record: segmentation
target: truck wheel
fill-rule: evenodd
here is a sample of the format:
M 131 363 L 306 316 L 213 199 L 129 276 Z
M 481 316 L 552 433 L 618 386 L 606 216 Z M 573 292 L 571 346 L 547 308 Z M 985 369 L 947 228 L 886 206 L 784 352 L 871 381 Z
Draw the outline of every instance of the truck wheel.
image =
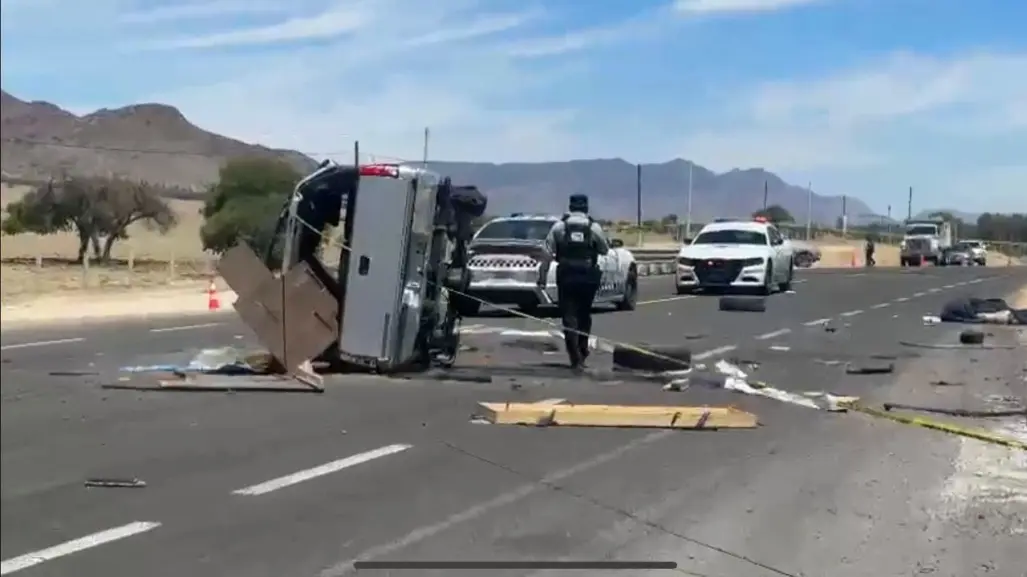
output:
M 615 346 L 612 355 L 612 361 L 615 368 L 652 372 L 660 372 L 687 369 L 691 367 L 692 352 L 689 348 L 682 346 L 652 346 L 645 344 L 641 344 L 637 347 Z M 648 355 L 646 351 L 653 353 Z
M 479 314 L 481 307 L 481 303 L 478 301 L 470 299 L 461 295 L 457 295 L 456 308 L 461 317 L 472 317 Z

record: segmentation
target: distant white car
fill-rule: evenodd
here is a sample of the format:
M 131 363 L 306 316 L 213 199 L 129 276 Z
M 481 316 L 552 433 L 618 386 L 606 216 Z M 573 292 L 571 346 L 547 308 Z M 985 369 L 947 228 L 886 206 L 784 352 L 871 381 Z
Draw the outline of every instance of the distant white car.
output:
M 478 231 L 469 245 L 470 258 L 468 264 L 471 275 L 469 293 L 487 302 L 506 305 L 515 305 L 526 311 L 531 311 L 540 306 L 555 305 L 559 302 L 556 281 L 557 265 L 545 240 L 551 228 L 561 218 L 554 215 L 532 215 L 517 214 L 493 219 Z M 638 294 L 638 274 L 634 255 L 618 240 L 611 240 L 611 249 L 607 255 L 599 257 L 598 264 L 602 274 L 600 287 L 595 300 L 596 305 L 611 304 L 622 310 L 634 310 Z M 464 316 L 472 316 L 479 311 L 480 302 L 465 300 L 461 306 Z
M 675 279 L 677 294 L 684 294 L 700 289 L 716 288 L 755 289 L 766 296 L 778 289 L 785 291 L 790 290 L 794 275 L 794 249 L 773 224 L 758 219 L 754 221 L 723 221 L 712 223 L 702 228 L 691 243 L 682 247 L 678 255 Z
M 987 246 L 983 240 L 963 240 L 956 244 L 968 250 L 974 263 L 983 266 L 987 265 Z

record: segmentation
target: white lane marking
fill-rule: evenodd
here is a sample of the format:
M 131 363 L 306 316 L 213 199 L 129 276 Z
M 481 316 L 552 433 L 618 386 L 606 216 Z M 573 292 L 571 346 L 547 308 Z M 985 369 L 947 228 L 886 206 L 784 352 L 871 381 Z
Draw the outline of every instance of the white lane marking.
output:
M 552 332 L 548 330 L 541 330 L 531 331 L 515 329 L 504 329 L 497 333 L 501 336 L 510 337 L 549 337 L 553 336 Z
M 729 352 L 737 349 L 737 345 L 728 345 L 716 348 L 693 355 L 693 360 L 703 360 Z
M 865 276 L 867 274 L 865 273 L 857 273 L 853 274 L 847 275 L 848 277 L 852 278 Z
M 915 292 L 917 293 L 913 293 L 912 297 L 921 297 L 926 295 L 926 293 L 924 292 Z
M 955 287 L 957 285 L 955 284 L 946 284 L 948 285 L 943 285 L 943 288 L 946 289 L 951 289 Z
M 0 350 L 8 350 L 39 347 L 80 342 L 84 341 L 86 339 L 76 337 L 78 338 L 71 338 L 43 341 L 32 342 L 4 345 L 0 346 Z
M 900 297 L 893 300 L 897 303 L 906 302 L 910 300 L 909 297 Z
M 755 337 L 758 340 L 766 340 L 790 333 L 792 329 L 786 328 L 762 334 Z
M 532 404 L 536 405 L 547 406 L 553 406 L 560 405 L 566 402 L 566 399 L 562 398 L 549 398 L 551 399 L 546 399 L 532 403 Z
M 0 575 L 6 575 L 65 556 L 139 534 L 159 527 L 161 524 L 157 522 L 134 522 L 121 526 L 99 532 L 45 549 L 29 553 L 3 561 L 0 565 Z
M 684 295 L 682 296 L 678 296 L 642 301 L 635 303 L 638 305 L 647 305 L 668 302 L 680 301 L 685 300 L 696 298 L 696 295 Z
M 830 322 L 832 318 L 822 318 L 811 321 L 803 323 L 804 326 L 817 326 L 826 324 Z
M 984 281 L 986 279 L 980 278 L 968 281 L 968 284 L 976 284 Z
M 965 281 L 960 281 L 962 282 L 955 283 L 955 286 L 964 286 L 968 283 Z
M 858 310 L 855 310 L 844 312 L 839 315 L 842 317 L 850 317 L 858 315 L 863 313 L 865 311 L 861 309 L 856 309 Z
M 207 323 L 201 324 L 170 327 L 149 329 L 149 332 L 154 333 L 159 333 L 183 331 L 213 327 L 222 325 L 222 323 Z
M 878 303 L 880 304 L 876 304 L 871 307 L 873 309 L 879 309 L 886 308 L 890 306 L 890 303 Z
M 234 495 L 258 496 L 268 493 L 338 471 L 410 449 L 412 445 L 400 444 L 394 444 L 334 461 L 312 468 L 233 491 Z
M 368 561 L 388 555 L 431 538 L 456 526 L 479 518 L 492 511 L 515 503 L 573 476 L 598 467 L 614 460 L 636 448 L 644 446 L 669 437 L 675 431 L 667 429 L 652 433 L 592 458 L 548 475 L 537 481 L 526 483 L 510 491 L 499 495 L 487 501 L 481 502 L 437 522 L 415 528 L 404 536 L 392 541 L 363 551 L 354 558 L 344 560 L 322 571 L 319 577 L 341 577 L 355 572 L 353 565 L 355 561 Z
M 932 288 L 931 288 L 927 291 L 930 293 L 936 293 L 941 291 L 943 289 L 936 287 Z

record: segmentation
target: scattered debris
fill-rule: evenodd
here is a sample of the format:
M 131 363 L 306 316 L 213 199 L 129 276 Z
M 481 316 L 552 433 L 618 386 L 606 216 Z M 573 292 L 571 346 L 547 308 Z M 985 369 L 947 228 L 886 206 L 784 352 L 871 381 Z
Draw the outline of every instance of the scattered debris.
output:
M 121 478 L 93 478 L 85 481 L 84 486 L 92 488 L 144 488 L 148 485 L 142 480 L 137 478 L 119 479 Z
M 504 341 L 503 346 L 511 348 L 518 348 L 536 352 L 557 352 L 561 349 L 557 344 L 550 340 L 533 339 L 520 337 L 508 341 Z
M 932 381 L 931 380 L 930 384 L 936 386 L 962 386 L 966 383 L 960 382 L 951 382 L 941 379 L 938 380 Z
M 848 409 L 876 417 L 891 420 L 898 423 L 932 429 L 1015 449 L 1027 450 L 1027 443 L 1018 439 L 1012 438 L 987 430 L 969 428 L 927 418 L 902 414 L 860 405 L 857 401 L 846 405 Z
M 942 319 L 939 317 L 931 315 L 927 315 L 922 317 L 923 325 L 927 326 L 931 326 L 939 324 L 942 322 Z
M 759 425 L 756 415 L 730 407 L 654 406 L 596 405 L 576 405 L 572 404 L 542 405 L 531 403 L 479 403 L 485 412 L 484 418 L 493 424 L 511 424 L 535 426 L 624 427 L 687 429 L 755 428 Z
M 87 376 L 98 376 L 100 373 L 93 371 L 52 371 L 47 374 L 50 376 L 70 377 Z
M 894 409 L 915 411 L 947 415 L 950 416 L 976 418 L 991 418 L 1021 416 L 1027 417 L 1027 408 L 1023 408 L 1012 410 L 975 410 L 929 407 L 896 403 L 884 403 L 883 407 L 885 411 L 890 411 Z
M 726 389 L 751 395 L 766 397 L 787 403 L 805 407 L 836 412 L 844 412 L 846 405 L 856 402 L 859 398 L 853 397 L 840 396 L 824 392 L 810 392 L 799 394 L 775 388 L 761 382 L 747 380 L 748 375 L 738 367 L 722 360 L 717 362 L 715 367 L 718 372 L 726 377 L 721 386 Z
M 865 366 L 854 366 L 850 364 L 846 365 L 845 370 L 846 374 L 857 375 L 892 374 L 895 369 L 895 365 L 889 362 L 887 365 Z
M 922 343 L 907 341 L 898 341 L 901 346 L 928 349 L 943 349 L 945 350 L 971 348 L 974 350 L 1010 350 L 1018 348 L 1013 345 L 980 345 L 971 347 L 961 344 L 938 344 Z

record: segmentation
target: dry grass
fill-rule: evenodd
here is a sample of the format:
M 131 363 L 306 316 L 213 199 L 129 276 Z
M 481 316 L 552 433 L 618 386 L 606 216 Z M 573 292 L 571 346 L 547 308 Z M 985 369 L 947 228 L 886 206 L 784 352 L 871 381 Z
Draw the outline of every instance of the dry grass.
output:
M 93 265 L 87 270 L 72 262 L 77 253 L 78 238 L 70 233 L 43 235 L 27 234 L 4 237 L 0 250 L 2 265 L 0 272 L 0 291 L 4 304 L 41 294 L 66 291 L 108 291 L 112 289 L 149 288 L 209 279 L 213 265 L 213 257 L 203 252 L 199 237 L 199 229 L 202 223 L 199 201 L 170 200 L 170 204 L 179 215 L 180 224 L 165 236 L 140 224 L 130 227 L 130 238 L 117 243 L 112 251 L 113 263 L 103 266 Z M 6 206 L 8 202 L 20 199 L 29 189 L 4 185 L 0 194 L 0 204 Z

